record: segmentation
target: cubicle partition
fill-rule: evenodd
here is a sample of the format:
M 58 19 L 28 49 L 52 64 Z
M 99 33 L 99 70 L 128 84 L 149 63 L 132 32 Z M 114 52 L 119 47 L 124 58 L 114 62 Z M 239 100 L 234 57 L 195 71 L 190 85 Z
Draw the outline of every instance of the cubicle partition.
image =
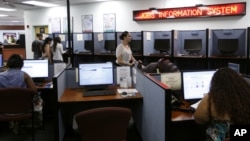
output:
M 116 100 L 98 100 L 90 101 L 88 100 L 84 102 L 78 101 L 70 100 L 66 102 L 61 100 L 63 94 L 67 91 L 78 90 L 77 95 L 81 94 L 78 84 L 77 72 L 78 72 L 76 68 L 67 68 L 56 74 L 53 78 L 54 90 L 57 95 L 58 108 L 56 122 L 55 121 L 56 133 L 56 141 L 63 141 L 64 136 L 69 126 L 72 127 L 72 123 L 73 115 L 78 112 L 83 110 L 92 108 L 96 107 L 111 106 L 127 106 L 133 109 L 134 122 L 140 136 L 143 141 L 158 141 L 175 140 L 186 141 L 190 139 L 193 139 L 202 134 L 200 129 L 199 131 L 193 120 L 177 121 L 172 120 L 171 98 L 173 91 L 157 77 L 154 75 L 141 72 L 139 69 L 135 68 L 132 69 L 133 84 L 143 98 L 143 102 L 141 99 L 131 99 L 123 98 Z M 196 129 L 192 130 L 193 133 L 195 130 L 195 135 L 189 132 L 190 125 L 191 126 Z M 74 95 L 74 93 L 69 93 Z
M 192 57 L 190 56 L 201 57 L 206 57 L 207 52 L 206 51 L 206 43 L 207 37 L 206 39 L 207 33 L 207 31 L 205 30 L 182 30 L 178 31 L 175 31 L 176 35 L 174 47 L 174 55 L 175 57 L 182 56 L 187 56 Z
M 170 140 L 171 138 L 171 90 L 167 86 L 148 74 L 143 73 L 139 70 L 137 70 L 136 77 L 136 89 L 140 92 L 143 97 L 143 104 L 138 107 L 136 111 L 134 116 L 135 124 L 140 135 L 143 141 L 163 141 Z
M 67 81 L 66 76 L 66 72 L 65 68 L 67 68 L 66 64 L 65 67 L 61 67 L 61 69 L 58 69 L 53 78 L 53 85 L 54 93 L 58 94 L 57 95 L 57 107 L 59 108 L 58 102 L 63 93 L 66 88 L 66 83 Z M 63 141 L 64 136 L 65 132 L 65 128 L 63 123 L 63 119 L 61 113 L 61 111 L 57 108 L 58 109 L 57 113 L 56 113 L 55 130 L 55 140 L 58 141 Z
M 93 108 L 97 107 L 112 106 L 119 106 L 132 108 L 135 107 L 140 104 L 141 99 L 142 98 L 137 96 L 130 98 L 124 98 L 120 96 L 119 95 L 114 98 L 109 98 L 109 96 L 106 98 L 97 100 L 93 100 L 96 99 L 90 100 L 82 101 L 78 99 L 71 99 L 67 101 L 62 100 L 62 96 L 63 94 L 65 99 L 65 91 L 74 91 L 74 92 L 70 94 L 77 95 L 77 97 L 81 99 L 81 96 L 78 95 L 82 93 L 84 88 L 79 87 L 78 82 L 78 69 L 76 68 L 67 68 L 55 76 L 54 76 L 53 80 L 55 92 L 57 93 L 58 102 L 57 122 L 56 122 L 58 129 L 56 129 L 56 134 L 57 138 L 56 140 L 62 141 L 66 132 L 72 129 L 72 123 L 73 115 L 78 112 L 84 110 Z M 115 79 L 114 87 L 116 84 L 116 68 L 114 68 L 114 81 Z
M 143 103 L 137 108 L 134 116 L 135 124 L 140 135 L 143 141 L 183 141 L 204 140 L 205 131 L 206 127 L 203 125 L 196 124 L 193 118 L 193 113 L 189 112 L 184 112 L 172 110 L 172 95 L 175 96 L 177 94 L 175 89 L 170 89 L 170 87 L 173 88 L 175 87 L 161 78 L 164 76 L 165 77 L 167 76 L 172 78 L 171 81 L 178 82 L 178 73 L 174 74 L 175 79 L 174 80 L 170 73 L 167 75 L 163 73 L 155 74 L 150 74 L 144 73 L 137 69 L 136 78 L 136 89 L 140 91 L 140 92 L 143 97 Z M 192 127 L 192 130 L 189 129 Z

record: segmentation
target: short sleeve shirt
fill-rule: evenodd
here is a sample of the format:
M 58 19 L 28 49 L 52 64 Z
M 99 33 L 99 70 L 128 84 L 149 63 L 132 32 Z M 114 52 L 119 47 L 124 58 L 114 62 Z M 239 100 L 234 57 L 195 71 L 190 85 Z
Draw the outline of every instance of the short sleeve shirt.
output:
M 130 48 L 126 48 L 123 44 L 119 44 L 116 49 L 116 58 L 118 58 L 118 56 L 122 55 L 122 58 L 123 62 L 128 63 L 129 63 L 132 57 L 132 52 Z M 118 60 L 116 60 L 116 63 L 118 63 Z

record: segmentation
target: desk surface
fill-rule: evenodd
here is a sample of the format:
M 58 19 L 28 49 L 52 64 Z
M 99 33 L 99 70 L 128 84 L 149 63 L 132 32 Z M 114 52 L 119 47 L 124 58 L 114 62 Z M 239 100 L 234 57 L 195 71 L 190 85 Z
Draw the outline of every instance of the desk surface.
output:
M 180 111 L 172 111 L 171 113 L 172 121 L 183 121 L 190 120 L 194 120 L 193 113 L 184 112 Z
M 190 120 L 194 120 L 194 117 L 192 112 L 188 112 L 178 111 L 173 110 L 171 113 L 171 120 L 174 121 L 183 121 Z M 182 101 L 183 105 L 181 105 L 181 107 L 185 107 L 186 108 L 190 107 L 190 103 L 186 101 Z
M 95 101 L 99 101 L 116 100 L 142 100 L 142 97 L 140 93 L 136 93 L 135 96 L 123 97 L 117 91 L 116 95 L 100 96 L 92 96 L 84 97 L 82 96 L 84 89 L 79 89 L 80 88 L 76 89 L 66 89 L 63 94 L 59 100 L 60 103 L 69 102 L 82 102 Z
M 53 85 L 51 81 L 47 81 L 45 82 L 37 83 L 36 86 L 37 89 L 52 89 L 53 87 Z

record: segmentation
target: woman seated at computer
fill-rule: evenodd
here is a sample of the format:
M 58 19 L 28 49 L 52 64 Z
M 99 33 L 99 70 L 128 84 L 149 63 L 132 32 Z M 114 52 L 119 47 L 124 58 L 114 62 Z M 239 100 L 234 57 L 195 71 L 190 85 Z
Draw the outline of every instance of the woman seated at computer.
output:
M 14 55 L 11 55 L 6 64 L 7 70 L 3 72 L 0 73 L 0 88 L 8 88 L 15 87 L 24 88 L 28 88 L 32 89 L 36 91 L 37 90 L 35 85 L 32 79 L 27 73 L 22 71 L 21 69 L 23 66 L 23 60 L 21 56 L 17 54 L 12 54 Z M 19 122 L 10 122 L 10 129 L 13 129 L 14 134 L 18 134 L 19 130 Z M 20 94 L 22 94 L 21 92 Z
M 6 66 L 7 70 L 7 71 L 0 73 L 0 88 L 15 87 L 19 87 L 30 88 L 36 90 L 36 87 L 31 77 L 25 72 L 21 71 L 21 69 L 23 66 L 23 60 L 21 56 L 17 54 L 12 54 L 14 55 L 11 55 L 7 62 Z
M 196 110 L 194 114 L 195 121 L 200 124 L 204 124 L 208 125 L 206 132 L 206 141 L 224 141 L 227 137 L 228 139 L 230 134 L 229 132 L 230 124 L 245 125 L 250 125 L 250 89 L 249 85 L 239 74 L 232 70 L 228 68 L 222 68 L 217 70 L 214 75 L 211 81 L 210 89 L 208 93 L 201 101 Z
M 116 51 L 116 64 L 120 65 L 121 66 L 133 66 L 137 60 L 133 57 L 132 52 L 130 48 L 129 43 L 130 42 L 132 38 L 129 32 L 128 31 L 124 31 L 119 37 L 122 42 L 117 46 Z

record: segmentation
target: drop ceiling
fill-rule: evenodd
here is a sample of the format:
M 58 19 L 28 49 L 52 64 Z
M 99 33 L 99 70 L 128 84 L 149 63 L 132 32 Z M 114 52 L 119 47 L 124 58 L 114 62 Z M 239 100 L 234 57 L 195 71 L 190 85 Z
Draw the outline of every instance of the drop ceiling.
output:
M 0 0 L 0 7 L 3 8 L 7 8 L 16 9 L 16 11 L 9 12 L 1 11 L 0 10 L 0 15 L 9 15 L 5 17 L 0 17 L 0 26 L 3 25 L 24 25 L 24 17 L 23 19 L 24 10 L 30 10 L 40 8 L 44 8 L 42 7 L 35 6 L 29 5 L 25 5 L 21 3 L 24 1 L 29 1 L 27 0 Z M 60 6 L 66 6 L 67 1 L 65 0 L 36 0 L 36 1 L 52 3 L 52 4 L 56 4 Z M 70 0 L 70 5 L 80 4 L 93 2 L 104 1 L 109 1 L 107 0 Z M 110 1 L 112 0 L 108 0 Z

